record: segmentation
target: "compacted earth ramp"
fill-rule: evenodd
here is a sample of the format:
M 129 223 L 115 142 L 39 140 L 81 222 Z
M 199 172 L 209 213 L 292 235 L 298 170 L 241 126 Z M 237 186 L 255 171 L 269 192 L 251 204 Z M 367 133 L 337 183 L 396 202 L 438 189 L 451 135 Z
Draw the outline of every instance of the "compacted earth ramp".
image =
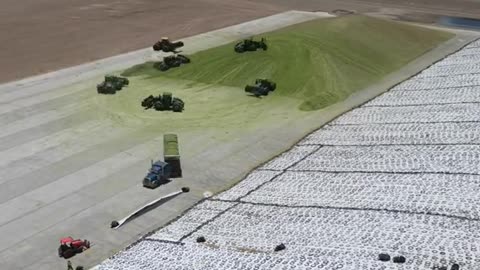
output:
M 345 114 L 308 136 L 293 148 L 250 173 L 245 179 L 232 188 L 198 204 L 173 223 L 147 236 L 132 246 L 96 267 L 97 270 L 131 269 L 388 269 L 427 270 L 459 264 L 461 269 L 472 270 L 480 269 L 479 255 L 480 245 L 480 67 L 477 63 L 480 53 L 480 42 L 476 41 L 367 103 Z M 380 253 L 406 257 L 406 263 L 383 262 L 377 259 Z M 273 251 L 280 244 L 284 244 L 285 250 Z

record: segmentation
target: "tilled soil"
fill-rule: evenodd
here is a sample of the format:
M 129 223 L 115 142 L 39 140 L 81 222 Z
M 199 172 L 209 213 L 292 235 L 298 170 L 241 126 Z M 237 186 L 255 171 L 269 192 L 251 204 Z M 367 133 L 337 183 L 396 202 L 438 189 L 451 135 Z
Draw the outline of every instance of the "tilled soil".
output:
M 297 1 L 283 0 L 260 0 L 256 1 L 242 0 L 193 0 L 171 1 L 145 0 L 72 0 L 68 1 L 54 0 L 26 0 L 22 1 L 4 0 L 0 12 L 0 82 L 6 82 L 67 67 L 150 46 L 162 36 L 167 36 L 173 39 L 181 38 L 291 9 L 311 11 L 315 10 L 332 11 L 336 9 L 345 9 L 360 12 L 396 12 L 402 11 L 474 17 L 479 17 L 480 2 L 470 0 L 448 1 L 424 0 L 412 2 L 408 1 L 380 0 L 301 0 Z M 416 20 L 420 20 L 422 16 L 415 15 Z

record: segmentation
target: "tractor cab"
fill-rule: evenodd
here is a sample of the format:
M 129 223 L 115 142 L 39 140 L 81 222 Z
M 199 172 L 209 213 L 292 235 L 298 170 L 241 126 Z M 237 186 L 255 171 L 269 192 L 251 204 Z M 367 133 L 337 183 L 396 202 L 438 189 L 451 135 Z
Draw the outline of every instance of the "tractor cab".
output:
M 143 186 L 146 187 L 151 188 L 155 188 L 162 184 L 168 183 L 171 172 L 171 165 L 168 163 L 161 161 L 155 161 L 157 162 L 152 162 L 151 167 L 143 180 Z

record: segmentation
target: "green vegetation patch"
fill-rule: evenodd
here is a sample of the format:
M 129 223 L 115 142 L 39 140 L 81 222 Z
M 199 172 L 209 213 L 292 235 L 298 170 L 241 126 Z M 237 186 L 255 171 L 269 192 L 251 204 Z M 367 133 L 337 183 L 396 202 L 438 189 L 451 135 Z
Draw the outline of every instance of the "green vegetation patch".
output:
M 277 82 L 277 89 L 272 96 L 279 95 L 301 100 L 300 109 L 307 111 L 320 109 L 345 99 L 352 93 L 365 87 L 379 80 L 387 74 L 398 69 L 440 43 L 451 38 L 453 34 L 419 27 L 407 24 L 358 15 L 352 15 L 326 19 L 320 19 L 299 24 L 261 35 L 256 38 L 267 37 L 268 51 L 247 52 L 240 54 L 234 52 L 234 43 L 199 52 L 190 56 L 192 63 L 164 72 L 153 69 L 153 63 L 147 63 L 130 68 L 123 73 L 124 76 L 146 75 L 150 79 L 162 77 L 194 81 L 209 84 L 216 84 L 243 88 L 247 84 L 252 84 L 256 78 L 266 78 Z

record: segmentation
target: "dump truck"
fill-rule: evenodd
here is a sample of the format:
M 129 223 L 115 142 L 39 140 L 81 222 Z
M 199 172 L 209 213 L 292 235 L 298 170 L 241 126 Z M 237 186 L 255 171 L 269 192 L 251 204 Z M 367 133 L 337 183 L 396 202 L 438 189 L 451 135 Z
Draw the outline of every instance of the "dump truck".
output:
M 177 178 L 182 177 L 182 173 L 180 161 L 180 157 L 178 147 L 178 139 L 176 134 L 164 134 L 164 161 L 158 160 L 154 162 L 151 162 L 151 167 L 142 182 L 144 187 L 151 188 L 153 189 L 163 184 L 170 182 L 170 178 Z
M 165 134 L 164 137 L 164 161 L 169 164 L 171 165 L 171 172 L 170 177 L 175 178 L 182 177 L 182 171 L 181 167 L 179 150 L 178 145 L 178 139 L 176 134 Z

